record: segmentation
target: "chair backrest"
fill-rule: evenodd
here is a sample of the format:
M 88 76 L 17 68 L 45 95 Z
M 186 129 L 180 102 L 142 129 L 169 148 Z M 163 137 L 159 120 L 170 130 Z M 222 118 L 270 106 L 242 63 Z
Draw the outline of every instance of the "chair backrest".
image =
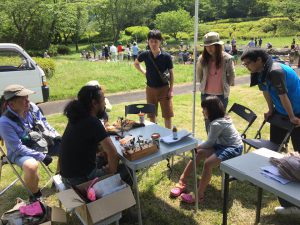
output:
M 230 109 L 229 109 L 228 113 L 233 112 L 248 122 L 248 124 L 244 131 L 241 134 L 242 137 L 245 138 L 246 138 L 246 133 L 249 128 L 253 123 L 256 120 L 257 116 L 252 110 L 244 106 L 237 103 L 234 103 Z
M 129 114 L 137 114 L 141 112 L 144 113 L 155 113 L 156 109 L 154 104 L 132 104 L 130 105 L 126 105 L 125 108 L 125 117 Z

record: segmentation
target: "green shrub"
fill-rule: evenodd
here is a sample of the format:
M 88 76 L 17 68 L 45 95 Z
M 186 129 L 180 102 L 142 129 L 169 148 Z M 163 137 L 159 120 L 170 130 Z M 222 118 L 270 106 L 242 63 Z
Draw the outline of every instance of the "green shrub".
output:
M 32 57 L 43 57 L 44 51 L 40 50 L 26 50 L 27 53 Z
M 55 71 L 55 62 L 54 60 L 50 58 L 45 58 L 35 57 L 33 58 L 38 65 L 42 68 L 45 73 L 45 74 L 48 79 L 52 77 L 54 75 Z
M 119 39 L 118 42 L 121 42 L 124 46 L 124 44 L 133 42 L 133 38 L 129 35 L 124 34 L 127 32 L 122 31 Z
M 58 52 L 57 53 L 58 47 L 57 45 L 50 45 L 49 49 L 48 50 L 48 54 L 52 57 L 53 56 L 57 56 Z
M 162 34 L 163 40 L 170 40 L 172 38 L 167 34 Z
M 263 37 L 286 36 L 293 36 L 297 34 L 297 31 L 299 31 L 300 23 L 294 22 L 290 20 L 286 17 L 280 17 L 276 18 L 264 18 L 257 20 L 251 21 L 247 21 L 247 19 L 236 19 L 232 20 L 230 19 L 211 22 L 205 24 L 199 23 L 199 36 L 201 37 L 206 33 L 210 31 L 214 31 L 219 33 L 222 39 L 233 38 L 231 37 L 239 38 L 243 38 L 248 39 L 254 37 Z
M 127 27 L 125 30 L 125 35 L 133 37 L 131 38 L 138 41 L 139 41 L 139 42 L 147 39 L 147 35 L 148 35 L 150 29 L 148 27 L 144 26 L 133 26 L 131 27 Z
M 184 32 L 178 32 L 177 37 L 180 39 L 185 40 L 189 40 L 190 37 L 188 33 Z
M 70 54 L 71 50 L 68 46 L 63 45 L 59 45 L 58 47 L 57 45 L 57 53 L 63 55 L 65 55 Z

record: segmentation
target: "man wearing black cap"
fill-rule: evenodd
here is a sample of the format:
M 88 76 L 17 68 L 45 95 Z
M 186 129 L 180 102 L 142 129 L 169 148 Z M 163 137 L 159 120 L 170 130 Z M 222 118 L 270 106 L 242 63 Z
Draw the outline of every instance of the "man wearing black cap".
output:
M 291 135 L 292 142 L 294 150 L 300 152 L 300 80 L 295 71 L 290 67 L 277 62 L 273 62 L 271 56 L 264 50 L 260 48 L 252 48 L 247 50 L 242 54 L 241 59 L 243 63 L 251 73 L 251 82 L 250 86 L 258 85 L 260 90 L 263 91 L 264 99 L 265 97 L 269 110 L 264 115 L 266 119 L 274 113 L 280 114 L 288 117 L 291 122 L 296 125 L 296 126 Z M 274 212 L 281 214 L 293 214 L 300 213 L 300 209 L 283 199 L 278 198 L 282 206 L 283 207 L 276 207 Z M 285 130 L 272 125 L 270 127 L 270 141 L 280 144 L 286 135 Z
M 38 172 L 38 161 L 42 161 L 45 165 L 49 165 L 52 161 L 51 155 L 58 155 L 60 142 L 60 135 L 47 123 L 46 119 L 36 105 L 28 101 L 28 95 L 33 94 L 34 92 L 20 85 L 14 84 L 16 85 L 10 85 L 5 88 L 2 98 L 4 101 L 4 111 L 0 119 L 0 135 L 3 139 L 7 149 L 7 155 L 11 162 L 16 164 L 22 168 L 24 172 L 24 180 L 26 185 L 33 194 L 36 199 L 42 196 L 41 192 L 38 186 L 39 179 Z M 40 135 L 42 138 L 38 140 L 35 138 Z M 34 139 L 33 135 L 37 135 Z M 44 152 L 48 150 L 47 154 Z

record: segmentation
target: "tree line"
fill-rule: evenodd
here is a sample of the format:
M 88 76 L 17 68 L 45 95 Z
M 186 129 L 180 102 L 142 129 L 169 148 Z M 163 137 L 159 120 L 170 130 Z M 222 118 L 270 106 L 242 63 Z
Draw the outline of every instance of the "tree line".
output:
M 102 41 L 118 41 L 126 29 L 133 26 L 143 26 L 151 29 L 155 27 L 159 28 L 171 37 L 178 38 L 179 32 L 192 32 L 193 28 L 194 0 L 25 0 L 1 0 L 0 7 L 0 42 L 15 42 L 21 45 L 25 48 L 36 49 L 47 49 L 52 44 L 66 44 L 70 42 L 74 43 L 78 48 L 78 43 L 82 41 L 86 41 L 93 37 L 93 40 Z M 299 22 L 299 14 L 300 8 L 298 0 L 272 0 L 268 1 L 260 0 L 201 0 L 199 8 L 199 18 L 201 22 L 207 22 L 221 19 L 278 16 L 285 16 L 297 23 Z

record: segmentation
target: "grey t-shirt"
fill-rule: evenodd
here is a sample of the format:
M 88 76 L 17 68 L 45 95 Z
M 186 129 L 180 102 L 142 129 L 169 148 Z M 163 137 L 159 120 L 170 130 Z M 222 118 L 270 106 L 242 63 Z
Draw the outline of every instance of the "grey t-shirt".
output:
M 210 148 L 214 146 L 216 144 L 220 144 L 220 145 L 237 147 L 242 145 L 242 140 L 239 133 L 238 132 L 234 126 L 231 119 L 229 118 L 218 118 L 220 119 L 213 120 L 209 125 L 208 139 L 200 145 L 200 147 L 205 148 Z

